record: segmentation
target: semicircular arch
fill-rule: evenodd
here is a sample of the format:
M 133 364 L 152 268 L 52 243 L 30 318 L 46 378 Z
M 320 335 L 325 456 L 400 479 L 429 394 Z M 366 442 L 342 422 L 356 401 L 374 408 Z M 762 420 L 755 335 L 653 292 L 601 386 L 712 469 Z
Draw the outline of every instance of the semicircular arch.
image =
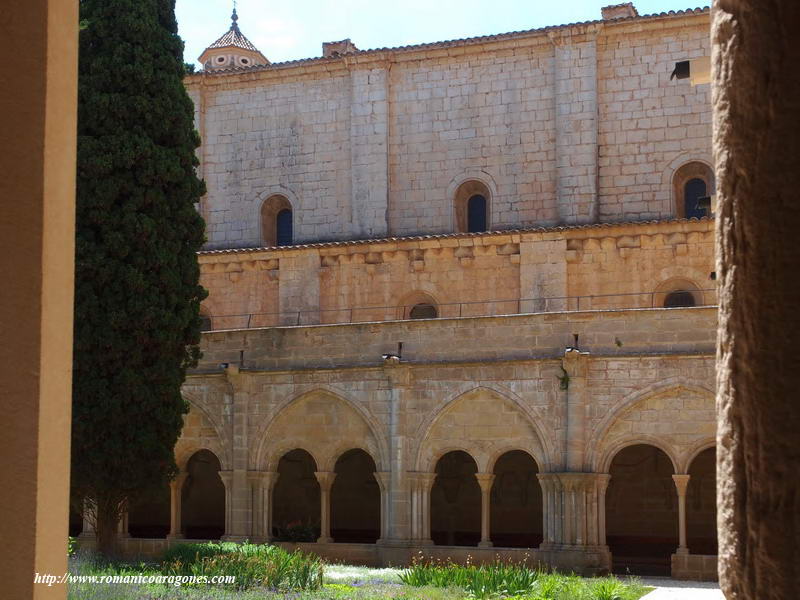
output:
M 459 392 L 452 396 L 433 414 L 421 424 L 417 431 L 416 439 L 420 440 L 416 448 L 414 463 L 417 470 L 430 471 L 435 465 L 437 460 L 448 451 L 463 450 L 474 458 L 480 471 L 484 473 L 491 460 L 501 448 L 509 447 L 509 439 L 513 439 L 514 448 L 527 451 L 541 467 L 549 464 L 550 449 L 547 440 L 533 415 L 522 401 L 513 395 L 489 385 L 481 385 Z M 471 440 L 471 447 L 464 447 L 463 440 Z

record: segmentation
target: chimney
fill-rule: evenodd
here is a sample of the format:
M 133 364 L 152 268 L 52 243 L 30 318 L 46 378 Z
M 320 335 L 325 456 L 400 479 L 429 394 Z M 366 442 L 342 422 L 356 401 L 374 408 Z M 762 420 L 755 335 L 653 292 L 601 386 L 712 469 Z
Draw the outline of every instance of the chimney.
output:
M 636 17 L 640 15 L 631 1 L 626 3 L 608 6 L 601 8 L 602 19 L 605 20 L 624 18 Z
M 324 42 L 322 45 L 324 58 L 332 58 L 358 51 L 358 48 L 353 44 L 349 38 L 340 41 Z

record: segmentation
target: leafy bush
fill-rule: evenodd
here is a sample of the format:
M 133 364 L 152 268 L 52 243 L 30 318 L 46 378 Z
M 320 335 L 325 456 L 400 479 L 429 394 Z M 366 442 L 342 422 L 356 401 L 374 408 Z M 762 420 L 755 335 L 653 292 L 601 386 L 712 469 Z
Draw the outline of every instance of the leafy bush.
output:
M 286 591 L 293 590 L 316 590 L 321 588 L 323 581 L 323 563 L 318 557 L 298 551 L 290 553 L 276 546 L 267 545 L 224 543 L 179 544 L 173 547 L 166 553 L 162 569 L 166 574 L 183 575 L 204 575 L 210 577 L 217 575 L 236 576 L 235 588 L 242 590 L 257 586 L 263 586 L 276 590 Z
M 407 585 L 415 587 L 429 586 L 442 587 L 457 587 L 466 591 L 470 597 L 481 599 L 502 596 L 522 595 L 533 591 L 536 584 L 542 573 L 522 565 L 508 562 L 498 562 L 477 566 L 464 566 L 451 563 L 439 564 L 416 562 L 400 574 L 401 581 Z
M 296 521 L 277 528 L 277 533 L 276 540 L 281 541 L 298 543 L 299 542 L 314 542 L 320 537 L 320 530 L 318 526 L 311 523 L 303 523 Z

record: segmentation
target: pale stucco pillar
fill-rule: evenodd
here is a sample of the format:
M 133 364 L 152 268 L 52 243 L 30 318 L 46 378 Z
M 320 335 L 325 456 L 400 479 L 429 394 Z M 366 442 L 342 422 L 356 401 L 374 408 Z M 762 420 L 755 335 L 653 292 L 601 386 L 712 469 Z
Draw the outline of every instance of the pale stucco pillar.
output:
M 252 471 L 247 473 L 251 489 L 251 526 L 250 530 L 251 540 L 265 543 L 271 541 L 272 537 L 272 492 L 278 477 L 278 473 L 269 471 Z
M 477 473 L 475 475 L 481 490 L 481 539 L 478 546 L 484 548 L 488 548 L 493 546 L 490 536 L 490 513 L 491 491 L 495 475 L 492 473 Z
M 330 532 L 330 493 L 336 474 L 335 472 L 314 472 L 320 487 L 320 504 L 321 526 L 321 533 L 317 543 L 332 543 L 333 539 Z
M 180 472 L 170 483 L 170 531 L 168 535 L 168 539 L 180 539 L 184 537 L 182 529 L 182 494 L 183 486 L 188 475 L 186 472 Z
M 17 600 L 66 598 L 66 585 L 34 584 L 35 573 L 64 573 L 67 569 L 66 545 L 69 503 L 75 197 L 78 7 L 77 0 L 32 0 L 2 4 L 1 56 L 13 57 L 13 69 L 9 63 L 0 70 L 0 194 L 4 211 L 0 223 L 0 276 L 5 285 L 0 297 L 0 380 L 3 414 L 3 432 L 0 436 L 0 548 L 0 597 Z
M 391 472 L 375 472 L 374 476 L 379 487 L 380 491 L 380 533 L 379 538 L 376 543 L 385 543 L 388 538 L 390 528 L 389 517 L 391 476 Z
M 690 477 L 688 474 L 673 474 L 672 477 L 675 484 L 678 496 L 679 520 L 679 546 L 676 552 L 678 554 L 688 554 L 686 523 L 686 492 Z

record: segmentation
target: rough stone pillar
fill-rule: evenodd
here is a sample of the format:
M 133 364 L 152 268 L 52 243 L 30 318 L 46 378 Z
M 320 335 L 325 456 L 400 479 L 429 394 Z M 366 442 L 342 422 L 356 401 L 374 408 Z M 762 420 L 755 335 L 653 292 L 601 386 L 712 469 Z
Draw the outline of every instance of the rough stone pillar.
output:
M 351 169 L 351 193 L 349 238 L 366 238 L 382 238 L 388 235 L 387 217 L 389 180 L 388 153 L 389 70 L 385 68 L 355 69 L 350 73 L 351 87 L 350 141 Z
M 493 546 L 490 537 L 490 531 L 491 491 L 495 475 L 492 473 L 477 473 L 475 475 L 481 490 L 481 539 L 477 547 L 488 548 Z
M 596 222 L 598 217 L 598 162 L 597 141 L 598 137 L 597 62 L 597 48 L 596 41 L 598 25 L 555 30 L 549 34 L 554 47 L 554 80 L 557 205 L 561 222 L 570 224 Z
M 673 474 L 672 477 L 675 484 L 678 496 L 679 520 L 679 546 L 676 552 L 678 554 L 688 554 L 689 552 L 687 545 L 686 516 L 686 492 L 690 477 L 688 474 Z
M 279 317 L 280 325 L 297 325 L 318 324 L 320 320 L 320 257 L 317 251 L 303 250 L 295 253 L 282 253 L 280 260 L 279 291 Z
M 169 539 L 181 539 L 184 537 L 182 529 L 182 494 L 183 486 L 188 475 L 186 472 L 181 472 L 175 479 L 170 482 L 170 531 L 167 537 Z
M 797 597 L 800 551 L 800 473 L 798 389 L 800 378 L 800 319 L 798 311 L 800 304 L 800 244 L 796 243 L 800 225 L 800 77 L 796 76 L 800 59 L 800 4 L 795 0 L 715 0 L 712 10 L 712 75 L 713 143 L 717 182 L 717 272 L 719 280 L 719 318 L 717 377 L 718 434 L 717 443 L 717 481 L 720 584 L 728 600 L 771 600 Z
M 336 474 L 335 472 L 314 472 L 320 487 L 320 503 L 321 525 L 321 533 L 317 543 L 332 543 L 333 539 L 330 532 L 330 493 Z
M 278 473 L 269 471 L 249 471 L 248 478 L 251 488 L 251 526 L 250 530 L 251 540 L 264 543 L 272 541 L 272 492 L 278 477 Z
M 379 486 L 380 492 L 380 536 L 376 543 L 382 544 L 387 542 L 390 529 L 390 509 L 389 511 L 390 500 L 391 472 L 375 472 L 374 476 Z
M 411 536 L 414 543 L 418 545 L 433 545 L 430 535 L 430 492 L 436 477 L 436 473 L 417 472 L 413 472 L 408 474 L 411 488 L 412 521 Z
M 33 584 L 35 573 L 63 573 L 67 570 L 66 539 L 68 532 L 74 259 L 78 6 L 77 0 L 32 0 L 19 3 L 2 3 L 0 50 L 15 63 L 0 70 L 0 195 L 4 212 L 0 221 L 0 276 L 5 283 L 0 299 L 0 375 L 4 433 L 0 437 L 0 529 L 1 596 L 17 600 L 65 598 L 66 585 Z

